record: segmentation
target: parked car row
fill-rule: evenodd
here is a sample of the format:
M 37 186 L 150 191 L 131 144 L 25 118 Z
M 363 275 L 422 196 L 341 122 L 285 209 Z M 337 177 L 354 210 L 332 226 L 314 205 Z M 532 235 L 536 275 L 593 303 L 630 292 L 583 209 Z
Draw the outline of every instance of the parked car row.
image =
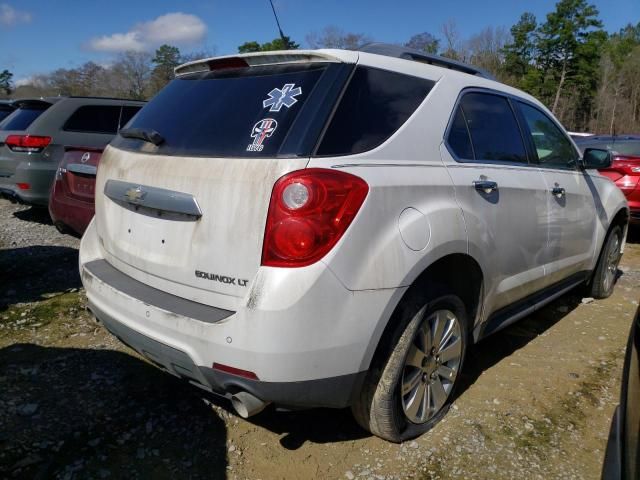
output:
M 0 194 L 8 198 L 31 204 L 49 207 L 55 224 L 62 230 L 70 230 L 82 235 L 93 214 L 93 185 L 96 173 L 97 161 L 102 150 L 138 111 L 145 102 L 95 97 L 48 97 L 16 100 L 4 105 L 10 112 L 0 123 Z

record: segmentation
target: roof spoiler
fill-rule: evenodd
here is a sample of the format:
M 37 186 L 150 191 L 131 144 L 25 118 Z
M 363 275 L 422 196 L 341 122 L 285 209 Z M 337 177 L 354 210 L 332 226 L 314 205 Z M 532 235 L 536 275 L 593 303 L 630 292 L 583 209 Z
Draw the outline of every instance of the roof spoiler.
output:
M 496 80 L 495 77 L 488 72 L 475 66 L 444 57 L 414 49 L 404 47 L 396 45 L 375 42 L 366 44 L 357 49 L 358 51 L 415 61 L 462 72 L 491 80 Z
M 324 52 L 314 51 L 272 51 L 268 52 L 256 52 L 245 54 L 216 57 L 198 60 L 186 63 L 175 68 L 174 72 L 176 76 L 199 72 L 203 72 L 233 68 L 238 68 L 267 65 L 291 63 L 330 62 L 341 62 L 340 58 Z

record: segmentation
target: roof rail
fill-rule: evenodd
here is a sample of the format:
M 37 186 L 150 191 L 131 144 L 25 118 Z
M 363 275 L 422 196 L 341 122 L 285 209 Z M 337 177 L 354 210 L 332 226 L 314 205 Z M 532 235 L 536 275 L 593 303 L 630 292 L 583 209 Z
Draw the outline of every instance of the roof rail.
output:
M 450 69 L 485 78 L 491 80 L 496 80 L 496 78 L 488 72 L 479 68 L 462 62 L 417 50 L 401 46 L 390 44 L 374 42 L 363 45 L 357 50 L 362 52 L 388 56 L 430 64 L 436 66 Z

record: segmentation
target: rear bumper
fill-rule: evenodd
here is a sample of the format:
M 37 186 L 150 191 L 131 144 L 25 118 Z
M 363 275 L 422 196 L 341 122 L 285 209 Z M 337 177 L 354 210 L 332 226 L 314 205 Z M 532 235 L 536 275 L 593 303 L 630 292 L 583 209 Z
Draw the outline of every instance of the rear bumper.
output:
M 98 241 L 93 222 L 83 237 L 80 252 L 81 276 L 92 311 L 108 330 L 145 357 L 173 374 L 194 382 L 218 394 L 231 394 L 246 390 L 262 401 L 285 407 L 346 407 L 359 390 L 372 356 L 396 295 L 403 292 L 395 289 L 355 292 L 345 289 L 327 267 L 320 263 L 311 270 L 294 269 L 290 272 L 264 270 L 260 274 L 262 296 L 257 300 L 249 291 L 232 312 L 198 303 L 155 289 L 116 270 L 99 255 Z M 225 373 L 212 368 L 216 363 L 255 373 L 259 381 Z M 283 275 L 299 276 L 293 279 L 284 279 Z M 300 291 L 291 291 L 291 285 L 297 285 Z M 301 275 L 313 276 L 303 281 Z
M 13 198 L 21 202 L 30 204 L 46 206 L 48 203 L 50 191 L 57 167 L 53 162 L 22 162 L 17 165 L 14 175 L 0 177 L 0 189 L 6 198 Z M 17 183 L 25 183 L 29 184 L 29 189 L 18 189 Z
M 145 336 L 112 318 L 94 305 L 90 304 L 93 313 L 106 329 L 125 344 L 167 372 L 194 383 L 214 393 L 227 397 L 240 391 L 246 391 L 263 401 L 287 408 L 324 407 L 342 408 L 350 405 L 353 392 L 357 392 L 361 387 L 366 372 L 335 377 L 295 382 L 266 382 L 239 377 L 204 366 L 198 366 L 186 353 Z

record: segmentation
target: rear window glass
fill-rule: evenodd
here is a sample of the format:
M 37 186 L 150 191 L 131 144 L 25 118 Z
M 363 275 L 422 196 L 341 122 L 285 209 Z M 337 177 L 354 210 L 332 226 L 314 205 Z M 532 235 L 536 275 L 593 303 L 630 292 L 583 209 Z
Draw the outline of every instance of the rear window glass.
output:
M 4 119 L 0 124 L 0 130 L 26 130 L 36 118 L 37 118 L 47 109 L 43 107 L 23 107 L 16 110 Z
M 521 133 L 514 114 L 508 101 L 505 97 L 491 94 L 479 93 L 467 93 L 463 97 L 458 108 L 462 110 L 471 139 L 475 161 L 494 161 L 527 162 L 526 153 Z M 448 139 L 451 147 L 452 135 L 455 131 L 455 117 L 454 119 L 454 129 L 450 130 Z M 468 148 L 463 158 L 468 158 Z M 463 153 L 454 150 L 456 154 Z
M 640 141 L 619 141 L 614 143 L 611 149 L 617 153 L 621 155 L 640 156 Z
M 234 69 L 192 74 L 175 79 L 135 116 L 127 127 L 157 131 L 165 140 L 157 147 L 136 139 L 117 137 L 113 145 L 124 149 L 146 151 L 151 147 L 156 154 L 233 157 L 263 157 L 276 156 L 299 112 L 309 97 L 327 65 L 323 63 L 300 65 L 270 66 Z
M 120 121 L 120 128 L 123 128 L 131 119 L 142 107 L 140 106 L 123 106 Z
M 317 155 L 344 155 L 360 153 L 374 148 L 381 144 L 400 128 L 422 102 L 433 86 L 433 81 L 369 67 L 357 67 L 351 80 L 330 123 L 317 151 Z
M 90 133 L 109 134 L 116 135 L 120 120 L 121 106 L 117 105 L 86 105 L 78 108 L 68 119 L 63 128 L 65 131 L 69 131 Z

